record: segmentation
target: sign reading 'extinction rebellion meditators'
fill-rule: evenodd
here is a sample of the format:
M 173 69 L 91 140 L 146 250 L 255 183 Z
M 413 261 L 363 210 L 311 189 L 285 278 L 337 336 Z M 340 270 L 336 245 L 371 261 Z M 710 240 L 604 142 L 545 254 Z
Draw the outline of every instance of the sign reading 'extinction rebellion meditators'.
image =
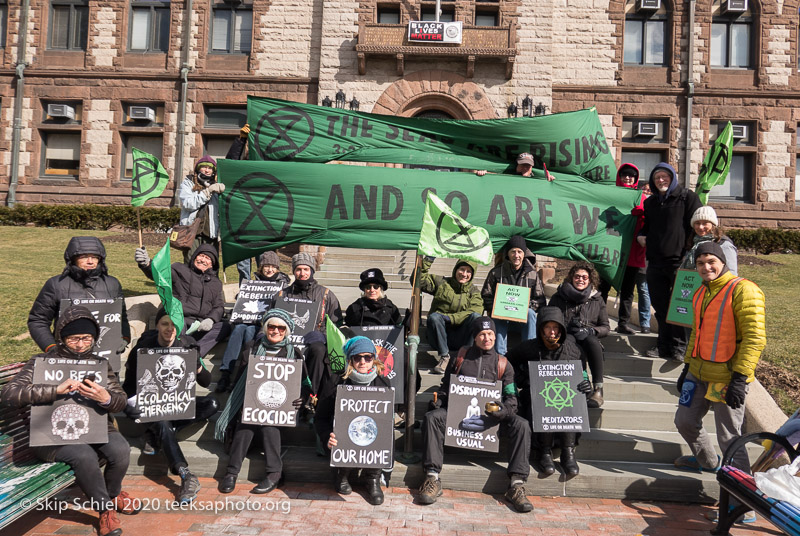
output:
M 498 452 L 499 448 L 498 435 L 500 420 L 485 413 L 486 402 L 502 401 L 501 390 L 501 381 L 491 382 L 454 374 L 451 377 L 448 399 L 446 426 L 445 445 L 474 450 L 489 452 Z
M 302 373 L 302 360 L 283 357 L 264 355 L 257 356 L 250 354 L 242 413 L 242 422 L 246 424 L 295 427 L 297 423 L 296 417 L 297 411 L 292 402 L 300 397 Z
M 403 327 L 387 326 L 358 326 L 350 328 L 355 335 L 362 335 L 372 340 L 377 350 L 377 356 L 384 364 L 383 376 L 387 378 L 395 391 L 396 403 L 402 403 L 404 399 L 405 357 L 405 350 L 404 331 Z
M 108 419 L 104 412 L 99 411 L 97 402 L 85 398 L 76 391 L 59 396 L 52 405 L 35 405 L 31 406 L 30 445 L 34 447 L 40 446 L 107 443 L 108 439 Z M 103 387 L 107 387 L 108 362 L 96 359 L 76 360 L 51 357 L 41 357 L 36 359 L 34 366 L 33 384 L 58 385 L 70 378 L 83 382 L 87 377 Z
M 384 249 L 417 249 L 427 194 L 433 191 L 470 224 L 485 228 L 490 234 L 494 251 L 499 250 L 513 234 L 521 234 L 535 253 L 559 258 L 592 261 L 602 276 L 611 281 L 621 280 L 636 221 L 630 213 L 641 197 L 636 191 L 596 184 L 562 175 L 550 183 L 542 175 L 532 178 L 509 176 L 487 178 L 468 173 L 439 173 L 423 170 L 284 162 L 256 162 L 221 160 L 218 172 L 227 188 L 220 204 L 220 219 L 225 263 L 231 263 L 257 255 L 266 247 L 274 248 L 297 242 L 319 245 Z M 441 247 L 456 256 L 472 253 L 484 245 L 472 243 L 466 228 L 462 232 L 436 233 Z
M 110 299 L 61 299 L 60 310 L 62 312 L 72 305 L 81 305 L 88 308 L 99 324 L 100 329 L 95 346 L 94 354 L 100 357 L 109 360 L 115 372 L 119 372 L 121 367 L 121 357 L 117 352 L 122 345 L 122 298 Z
M 279 282 L 275 282 L 255 280 L 251 280 L 242 283 L 238 293 L 237 300 L 231 313 L 230 320 L 233 323 L 254 324 L 258 322 L 267 310 L 272 299 L 278 291 L 280 291 L 283 285 Z
M 534 361 L 529 363 L 529 368 L 533 415 L 533 432 L 588 432 L 590 429 L 585 395 L 577 391 L 577 386 L 583 379 L 583 372 L 581 362 L 577 360 L 568 360 L 564 361 Z
M 338 445 L 331 450 L 331 467 L 349 467 L 390 469 L 393 463 L 394 433 L 392 423 L 394 408 L 394 389 L 374 386 L 338 385 L 337 392 L 334 425 L 334 432 Z
M 147 422 L 170 420 L 191 419 L 195 417 L 196 391 L 196 372 L 199 352 L 195 349 L 172 347 L 170 348 L 160 348 L 140 349 L 137 358 L 137 386 L 136 405 L 141 414 L 139 422 Z

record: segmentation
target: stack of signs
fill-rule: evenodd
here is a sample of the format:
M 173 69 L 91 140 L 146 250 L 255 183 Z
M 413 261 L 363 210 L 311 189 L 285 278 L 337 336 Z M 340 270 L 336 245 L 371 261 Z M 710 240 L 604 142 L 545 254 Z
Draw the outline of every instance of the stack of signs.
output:
M 699 288 L 702 283 L 702 279 L 696 270 L 682 269 L 677 270 L 676 278 L 673 287 L 667 318 L 668 323 L 691 328 L 693 324 L 693 298 L 695 291 Z
M 302 373 L 302 359 L 291 359 L 284 357 L 265 355 L 258 356 L 251 354 L 249 358 L 245 393 L 241 420 L 245 424 L 295 427 L 297 423 L 297 410 L 292 404 L 294 400 L 300 398 Z
M 100 444 L 108 442 L 108 419 L 104 411 L 100 411 L 98 403 L 85 398 L 76 391 L 58 397 L 52 405 L 35 405 L 31 407 L 30 442 L 31 447 L 76 444 Z M 96 359 L 76 360 L 53 357 L 36 358 L 34 367 L 33 384 L 58 385 L 69 378 L 81 381 L 88 375 L 94 374 L 94 382 L 104 387 L 108 385 L 108 365 L 106 361 Z
M 393 424 L 394 389 L 374 386 L 338 385 L 337 392 L 334 427 L 337 444 L 331 451 L 331 467 L 391 469 L 393 462 L 394 437 Z
M 300 298 L 287 297 L 283 293 L 275 298 L 275 308 L 283 309 L 289 313 L 295 325 L 291 338 L 291 342 L 300 353 L 305 350 L 304 336 L 316 329 L 321 317 L 321 302 Z
M 193 419 L 195 415 L 196 372 L 198 364 L 198 353 L 196 349 L 174 347 L 170 348 L 160 348 L 140 349 L 137 356 L 137 383 L 136 406 L 140 413 L 139 422 L 149 422 L 171 420 Z
M 499 319 L 517 322 L 527 323 L 528 319 L 528 313 L 531 289 L 527 287 L 497 283 L 495 291 L 495 297 L 491 317 Z
M 275 294 L 282 289 L 283 285 L 281 282 L 276 282 L 253 280 L 243 282 L 240 288 L 238 296 L 230 317 L 230 321 L 235 324 L 239 323 L 244 324 L 256 324 L 267 310 Z
M 583 370 L 580 360 L 567 360 L 563 361 L 529 361 L 529 368 L 533 415 L 533 432 L 589 432 L 590 429 L 585 395 L 577 391 L 577 386 L 583 379 Z
M 394 326 L 361 326 L 350 328 L 356 336 L 361 335 L 371 339 L 377 350 L 377 357 L 383 362 L 384 368 L 382 375 L 388 379 L 391 386 L 395 391 L 396 403 L 400 404 L 404 402 L 405 368 L 405 357 L 404 328 Z
M 499 447 L 498 433 L 500 420 L 485 413 L 486 402 L 501 401 L 502 381 L 492 382 L 464 376 L 452 374 L 449 388 L 446 427 L 445 445 L 474 450 L 498 453 Z
M 95 355 L 109 360 L 115 372 L 120 372 L 121 362 L 120 356 L 117 352 L 122 345 L 122 298 L 110 299 L 82 299 L 62 299 L 60 305 L 61 314 L 72 305 L 81 305 L 89 309 L 99 324 L 100 328 L 94 351 Z

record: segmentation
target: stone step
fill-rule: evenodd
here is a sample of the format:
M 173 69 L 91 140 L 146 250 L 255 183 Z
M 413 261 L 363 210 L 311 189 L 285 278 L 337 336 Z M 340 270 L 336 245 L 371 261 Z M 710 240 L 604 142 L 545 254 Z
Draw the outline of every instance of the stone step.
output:
M 675 431 L 674 416 L 677 409 L 677 399 L 672 403 L 646 402 L 639 402 L 606 400 L 601 408 L 589 408 L 589 421 L 592 429 L 646 429 L 656 431 Z M 710 433 L 715 433 L 715 424 L 713 412 L 709 412 L 703 420 L 705 428 Z
M 604 399 L 626 402 L 655 402 L 676 403 L 678 396 L 674 378 L 660 377 L 656 378 L 621 376 L 606 375 L 604 385 Z

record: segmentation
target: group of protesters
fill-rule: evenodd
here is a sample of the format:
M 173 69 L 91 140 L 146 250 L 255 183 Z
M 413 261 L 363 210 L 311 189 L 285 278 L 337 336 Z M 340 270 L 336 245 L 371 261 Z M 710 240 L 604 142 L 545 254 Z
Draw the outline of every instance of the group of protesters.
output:
M 191 503 L 201 488 L 178 444 L 176 431 L 220 412 L 214 436 L 227 443 L 230 457 L 218 491 L 232 493 L 253 437 L 262 438 L 266 472 L 251 493 L 267 493 L 280 485 L 283 475 L 280 428 L 246 424 L 240 421 L 248 356 L 276 356 L 297 361 L 303 369 L 301 396 L 292 403 L 297 410 L 313 412 L 319 448 L 328 455 L 337 445 L 333 421 L 337 385 L 389 386 L 375 344 L 367 337 L 352 336 L 344 346 L 346 365 L 343 373 L 332 368 L 325 337 L 326 318 L 338 326 L 402 326 L 405 317 L 386 295 L 389 285 L 380 268 L 366 269 L 359 280 L 362 296 L 343 311 L 335 294 L 315 280 L 316 259 L 304 251 L 291 257 L 292 278 L 281 271 L 278 254 L 268 250 L 258 257 L 255 279 L 279 283 L 281 288 L 259 323 L 234 325 L 224 320 L 224 298 L 217 245 L 217 202 L 225 186 L 216 181 L 215 161 L 205 156 L 181 185 L 182 224 L 203 217 L 204 223 L 184 262 L 172 264 L 172 294 L 183 304 L 184 334 L 177 340 L 175 324 L 162 307 L 155 315 L 155 328 L 139 337 L 125 364 L 125 379 L 121 383 L 109 364 L 107 384 L 69 379 L 58 385 L 33 384 L 34 357 L 2 392 L 3 402 L 19 406 L 49 404 L 76 391 L 109 415 L 108 443 L 34 448 L 40 459 L 72 464 L 81 490 L 99 505 L 101 536 L 122 534 L 118 513 L 137 513 L 121 484 L 128 467 L 130 447 L 114 426 L 114 413 L 124 412 L 136 420 L 136 362 L 139 349 L 179 346 L 198 349 L 197 383 L 208 388 L 213 382 L 201 359 L 229 337 L 215 387 L 218 395 L 231 391 L 224 405 L 212 394 L 197 398 L 195 419 L 150 423 L 144 436 L 143 454 L 165 453 L 172 473 L 182 478 L 177 500 Z M 501 435 L 508 437 L 508 500 L 519 513 L 533 510 L 525 489 L 531 458 L 545 477 L 556 472 L 552 449 L 560 448 L 560 464 L 568 478 L 579 474 L 575 451 L 580 435 L 575 433 L 533 433 L 528 367 L 535 361 L 579 360 L 584 375 L 577 387 L 592 409 L 604 405 L 603 338 L 611 333 L 606 303 L 610 286 L 587 261 L 575 263 L 548 302 L 535 258 L 522 235 L 511 236 L 480 290 L 473 283 L 477 266 L 469 260 L 458 260 L 448 278 L 430 273 L 434 259 L 426 256 L 410 280 L 434 298 L 427 316 L 427 340 L 439 358 L 429 373 L 445 375 L 422 421 L 424 481 L 417 496 L 420 504 L 431 504 L 440 496 L 449 383 L 452 373 L 502 384 L 502 397 L 487 408 L 487 415 L 500 423 Z M 619 291 L 619 335 L 634 335 L 631 320 L 634 287 L 639 289 L 639 330 L 650 333 L 650 299 L 658 325 L 658 344 L 647 355 L 685 363 L 677 385 L 682 394 L 674 422 L 694 454 L 676 459 L 676 466 L 699 471 L 717 469 L 719 459 L 703 428 L 702 419 L 713 405 L 721 449 L 725 449 L 741 432 L 747 388 L 764 344 L 764 295 L 753 282 L 737 277 L 736 249 L 721 232 L 715 212 L 679 183 L 674 168 L 662 162 L 651 171 L 648 187 L 634 211 L 638 223 Z M 90 357 L 101 327 L 86 307 L 74 305 L 62 310 L 62 299 L 123 297 L 121 284 L 108 273 L 104 245 L 95 237 L 73 237 L 66 248 L 64 272 L 46 281 L 29 314 L 29 330 L 44 355 L 76 360 Z M 680 266 L 697 269 L 704 283 L 695 295 L 692 331 L 666 322 L 671 289 Z M 501 283 L 530 289 L 527 322 L 493 319 L 496 285 Z M 302 353 L 290 342 L 295 320 L 280 304 L 301 298 L 321 305 Z M 360 472 L 371 505 L 384 502 L 380 470 L 364 469 Z M 622 164 L 617 175 L 617 186 L 637 189 L 640 171 L 632 164 Z M 351 494 L 356 470 L 338 469 L 333 478 L 339 494 Z M 134 257 L 145 276 L 153 277 L 150 256 L 140 247 Z M 130 331 L 123 302 L 121 355 L 130 342 Z M 521 342 L 509 348 L 509 331 L 519 329 Z M 533 163 L 530 155 L 520 155 L 521 166 Z M 739 457 L 734 462 L 745 470 L 748 461 Z

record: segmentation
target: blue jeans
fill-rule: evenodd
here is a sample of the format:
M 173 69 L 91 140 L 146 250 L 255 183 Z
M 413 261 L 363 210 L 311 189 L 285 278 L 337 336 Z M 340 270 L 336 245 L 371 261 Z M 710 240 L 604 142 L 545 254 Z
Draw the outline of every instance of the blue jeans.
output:
M 456 325 L 446 322 L 446 316 L 440 313 L 429 313 L 427 321 L 427 329 L 428 341 L 441 356 L 450 354 L 450 348 L 457 350 L 463 346 L 467 345 L 471 345 L 471 325 L 474 319 L 478 318 L 480 315 L 473 313 L 460 325 Z
M 251 259 L 249 258 L 244 260 L 240 261 L 236 264 L 239 275 L 239 285 L 241 285 L 243 281 L 251 279 Z
M 635 279 L 638 296 L 638 306 L 640 326 L 642 328 L 650 328 L 651 306 L 650 297 L 645 273 L 638 273 Z
M 236 324 L 233 329 L 223 356 L 221 370 L 232 371 L 233 366 L 241 351 L 243 344 L 255 338 L 258 330 L 258 326 L 245 324 Z
M 522 337 L 522 341 L 531 340 L 537 338 L 536 327 L 536 320 L 537 316 L 535 310 L 528 308 L 528 318 L 527 323 L 514 322 L 498 319 L 494 320 L 496 328 L 496 342 L 495 349 L 498 354 L 505 355 L 507 351 L 508 332 L 512 330 L 519 331 Z

